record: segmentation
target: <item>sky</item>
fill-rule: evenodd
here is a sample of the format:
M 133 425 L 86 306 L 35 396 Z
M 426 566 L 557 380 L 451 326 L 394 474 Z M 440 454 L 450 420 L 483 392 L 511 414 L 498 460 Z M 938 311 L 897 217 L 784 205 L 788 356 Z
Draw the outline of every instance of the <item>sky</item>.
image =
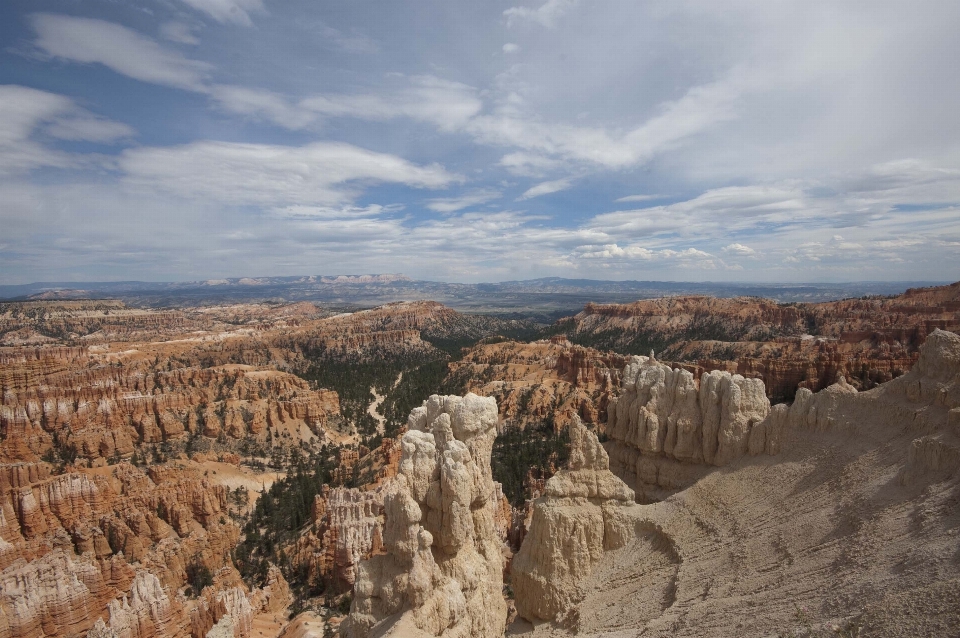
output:
M 400 272 L 417 279 L 474 282 L 546 277 L 691 281 L 797 282 L 958 280 L 960 267 L 960 2 L 802 2 L 555 0 L 524 2 L 297 0 L 5 0 L 0 5 L 0 282 L 145 280 L 176 281 L 229 277 Z

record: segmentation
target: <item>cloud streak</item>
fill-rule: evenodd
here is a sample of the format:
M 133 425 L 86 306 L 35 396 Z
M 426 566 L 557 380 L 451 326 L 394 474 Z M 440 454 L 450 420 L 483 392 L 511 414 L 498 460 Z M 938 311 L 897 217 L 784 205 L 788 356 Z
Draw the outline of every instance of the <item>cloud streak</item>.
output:
M 144 147 L 125 150 L 116 163 L 126 183 L 187 198 L 199 198 L 220 204 L 241 205 L 337 205 L 352 201 L 362 184 L 397 183 L 416 188 L 438 189 L 463 180 L 461 176 L 450 173 L 438 165 L 419 166 L 392 155 L 377 153 L 344 143 L 320 142 L 298 147 L 275 145 L 205 141 L 174 147 Z
M 210 64 L 186 58 L 176 52 L 159 46 L 156 42 L 122 26 L 101 20 L 41 13 L 32 16 L 32 23 L 37 35 L 34 45 L 48 56 L 80 63 L 101 64 L 116 72 L 141 81 L 192 91 L 205 92 L 204 78 L 212 68 Z

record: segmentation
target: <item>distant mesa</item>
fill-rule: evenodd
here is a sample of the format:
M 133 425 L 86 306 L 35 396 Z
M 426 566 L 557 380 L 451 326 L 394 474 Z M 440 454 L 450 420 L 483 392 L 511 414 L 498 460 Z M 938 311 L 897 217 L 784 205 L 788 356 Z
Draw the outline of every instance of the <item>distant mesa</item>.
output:
M 321 283 L 340 283 L 347 284 L 370 283 L 389 283 L 401 281 L 406 282 L 413 281 L 412 279 L 402 274 L 371 274 L 367 275 L 341 275 L 334 277 L 320 277 Z

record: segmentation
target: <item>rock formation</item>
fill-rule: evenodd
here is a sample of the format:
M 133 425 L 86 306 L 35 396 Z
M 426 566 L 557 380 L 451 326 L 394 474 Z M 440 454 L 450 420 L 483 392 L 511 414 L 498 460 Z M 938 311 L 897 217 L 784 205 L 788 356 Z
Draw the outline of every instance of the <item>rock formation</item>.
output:
M 463 397 L 435 395 L 411 413 L 408 423 L 409 431 L 403 435 L 400 474 L 385 486 L 383 540 L 385 552 L 361 563 L 350 615 L 341 626 L 341 634 L 351 638 L 372 635 L 419 636 L 502 636 L 507 613 L 503 595 L 501 543 L 494 527 L 495 490 L 490 468 L 490 457 L 497 424 L 496 401 L 470 394 Z
M 323 583 L 328 593 L 350 592 L 356 580 L 358 566 L 362 560 L 382 550 L 382 520 L 384 496 L 382 489 L 362 490 L 355 488 L 331 488 L 324 486 L 322 493 L 316 496 L 314 504 L 314 525 L 298 537 L 292 553 L 293 567 L 307 573 L 306 582 Z
M 479 345 L 450 365 L 450 378 L 463 379 L 468 390 L 484 396 L 491 396 L 497 399 L 501 417 L 505 421 L 522 427 L 550 422 L 557 431 L 563 430 L 575 415 L 588 423 L 605 422 L 608 400 L 617 390 L 620 370 L 628 358 L 614 353 L 605 353 L 572 344 L 562 336 L 530 343 L 508 342 Z
M 815 394 L 803 390 L 792 405 L 776 405 L 746 432 L 746 452 L 740 435 L 733 437 L 741 454 L 721 467 L 689 460 L 671 462 L 701 469 L 698 479 L 654 504 L 620 508 L 631 513 L 636 533 L 619 548 L 604 552 L 576 580 L 576 593 L 560 617 L 570 625 L 518 626 L 517 632 L 533 636 L 679 636 L 774 635 L 953 636 L 960 627 L 960 568 L 956 556 L 960 514 L 955 506 L 960 472 L 960 335 L 935 330 L 928 336 L 912 372 L 864 393 L 841 381 Z M 547 573 L 552 554 L 543 554 L 531 531 L 514 563 L 514 571 Z M 515 578 L 518 607 L 531 619 L 543 618 L 530 608 L 523 580 Z M 633 377 L 659 376 L 658 362 L 640 361 Z M 649 417 L 662 415 L 650 401 L 641 405 Z M 731 375 L 726 381 L 728 401 L 736 381 Z M 615 449 L 626 444 L 612 439 L 607 445 Z M 668 458 L 662 448 L 649 458 Z M 662 400 L 669 386 L 652 393 Z M 619 471 L 611 454 L 611 469 Z
M 64 362 L 59 348 L 44 348 L 16 356 L 6 352 L 8 363 L 0 368 L 0 389 L 3 393 L 0 409 L 0 431 L 5 435 L 0 457 L 12 460 L 36 460 L 42 455 L 72 447 L 78 456 L 90 458 L 130 457 L 136 446 L 195 436 L 266 439 L 268 429 L 308 427 L 312 435 L 321 436 L 329 419 L 340 413 L 336 392 L 311 389 L 308 383 L 291 374 L 236 365 L 205 368 L 158 369 L 154 362 L 134 361 L 119 367 L 85 351 Z
M 101 630 L 132 637 L 202 635 L 204 622 L 197 615 L 206 617 L 211 626 L 225 614 L 235 617 L 235 626 L 249 634 L 247 593 L 232 582 L 204 591 L 214 598 L 209 614 L 181 594 L 190 565 L 201 566 L 216 574 L 235 574 L 229 556 L 239 537 L 239 527 L 225 516 L 227 508 L 226 488 L 210 482 L 195 468 L 156 465 L 145 470 L 123 463 L 107 468 L 96 468 L 52 476 L 46 463 L 1 466 L 0 485 L 0 636 L 12 638 L 38 635 L 81 635 L 102 620 Z M 259 606 L 284 598 L 285 583 L 274 577 L 271 592 L 257 592 Z
M 858 392 L 842 378 L 826 391 L 816 394 L 804 388 L 799 389 L 792 405 L 779 404 L 771 408 L 762 381 L 720 371 L 705 373 L 697 380 L 689 370 L 671 367 L 651 357 L 634 356 L 623 370 L 621 395 L 611 399 L 608 410 L 607 434 L 610 438 L 606 445 L 614 472 L 633 485 L 641 501 L 659 500 L 672 491 L 688 486 L 712 466 L 724 466 L 748 454 L 779 454 L 785 429 L 804 423 L 825 427 L 837 395 Z
M 559 323 L 575 342 L 631 353 L 645 352 L 653 346 L 663 359 L 681 362 L 699 377 L 704 372 L 719 370 L 763 379 L 770 399 L 790 400 L 799 387 L 815 391 L 831 385 L 842 375 L 858 389 L 867 389 L 901 375 L 911 368 L 927 335 L 935 329 L 957 330 L 960 326 L 960 282 L 949 286 L 908 290 L 900 296 L 854 299 L 821 303 L 779 304 L 766 299 L 744 297 L 729 299 L 700 296 L 671 297 L 638 301 L 630 304 L 588 304 L 582 313 Z
M 570 424 L 571 453 L 568 468 L 559 472 L 547 481 L 545 495 L 535 501 L 531 527 L 512 565 L 512 583 L 518 613 L 525 618 L 563 622 L 583 596 L 580 583 L 588 577 L 604 552 L 622 547 L 634 535 L 634 494 L 622 481 L 610 472 L 608 455 L 595 436 L 575 417 Z

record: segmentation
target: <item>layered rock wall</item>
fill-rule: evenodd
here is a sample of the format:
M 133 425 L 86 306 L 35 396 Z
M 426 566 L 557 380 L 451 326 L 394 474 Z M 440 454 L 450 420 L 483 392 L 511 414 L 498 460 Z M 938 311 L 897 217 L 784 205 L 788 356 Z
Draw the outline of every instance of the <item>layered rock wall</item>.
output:
M 80 635 L 102 618 L 105 629 L 126 636 L 183 636 L 191 633 L 193 609 L 178 591 L 185 584 L 189 565 L 204 566 L 213 573 L 230 567 L 230 554 L 239 537 L 239 528 L 224 515 L 227 509 L 226 488 L 211 483 L 196 470 L 153 465 L 147 472 L 124 463 L 108 468 L 50 476 L 47 464 L 32 465 L 21 464 L 3 467 L 0 505 L 0 637 L 9 638 L 37 635 Z
M 497 400 L 501 417 L 505 422 L 522 427 L 551 423 L 557 431 L 563 430 L 575 415 L 591 424 L 605 421 L 608 402 L 618 387 L 620 371 L 628 357 L 575 345 L 561 336 L 530 343 L 506 342 L 478 346 L 457 361 L 450 364 L 450 377 L 465 379 L 467 389 L 483 396 L 492 396 Z
M 815 392 L 834 383 L 841 375 L 861 391 L 903 375 L 916 362 L 923 340 L 935 329 L 956 330 L 960 327 L 960 282 L 947 286 L 909 290 L 896 297 L 851 299 L 822 303 L 778 304 L 770 300 L 743 297 L 728 299 L 699 296 L 671 297 L 639 301 L 628 304 L 591 304 L 565 324 L 573 341 L 635 354 L 654 347 L 663 359 L 681 362 L 699 377 L 704 372 L 719 370 L 762 379 L 771 400 L 791 400 L 799 387 Z
M 191 367 L 165 371 L 144 363 L 121 366 L 106 364 L 83 353 L 64 361 L 60 348 L 41 349 L 0 368 L 0 432 L 4 439 L 0 457 L 10 460 L 35 460 L 55 448 L 73 447 L 82 458 L 130 457 L 137 445 L 180 438 L 188 434 L 264 439 L 267 431 L 291 423 L 304 423 L 315 435 L 321 435 L 329 420 L 340 412 L 337 392 L 311 389 L 307 382 L 291 374 L 236 365 L 207 368 Z

